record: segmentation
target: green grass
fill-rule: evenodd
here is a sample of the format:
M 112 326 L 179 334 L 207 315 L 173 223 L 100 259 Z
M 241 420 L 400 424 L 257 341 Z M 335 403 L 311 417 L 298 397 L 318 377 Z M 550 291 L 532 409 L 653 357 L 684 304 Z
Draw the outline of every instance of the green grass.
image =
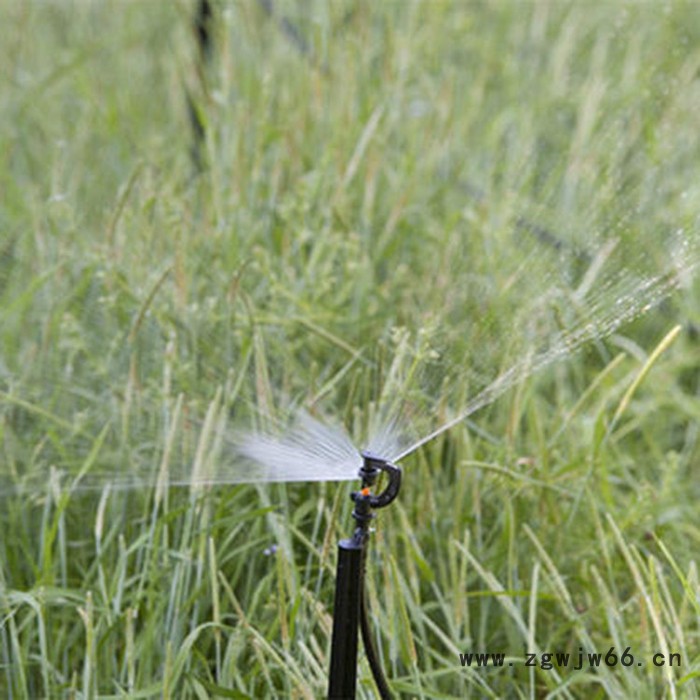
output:
M 279 417 L 290 403 L 338 420 L 358 436 L 393 395 L 408 398 L 418 431 L 437 426 L 498 375 L 563 328 L 601 318 L 592 301 L 612 309 L 616 296 L 604 286 L 622 275 L 644 280 L 678 252 L 678 229 L 697 242 L 700 18 L 694 4 L 652 4 L 276 2 L 272 18 L 253 1 L 223 4 L 213 65 L 197 71 L 188 3 L 4 3 L 0 9 L 6 39 L 0 48 L 0 695 L 10 698 L 178 697 L 321 698 L 326 690 L 336 544 L 351 528 L 348 484 L 162 488 L 166 480 L 214 471 L 226 455 L 226 432 Z M 367 571 L 373 621 L 388 677 L 397 695 L 409 698 L 696 698 L 700 693 L 700 605 L 698 601 L 698 286 L 690 279 L 651 312 L 518 384 L 496 401 L 406 459 L 401 499 L 378 518 Z M 644 667 L 546 670 L 525 666 L 525 652 L 607 652 L 613 645 L 618 656 L 627 648 Z M 185 87 L 206 125 L 205 170 L 193 171 Z M 139 489 L 80 489 L 103 474 L 147 476 Z M 461 668 L 460 652 L 505 652 L 504 668 Z M 574 294 L 612 239 L 618 244 L 581 298 Z M 376 697 L 369 670 L 361 657 L 358 698 Z M 651 656 L 680 653 L 682 666 L 655 668 Z M 290 38 L 290 23 L 306 39 L 307 52 Z

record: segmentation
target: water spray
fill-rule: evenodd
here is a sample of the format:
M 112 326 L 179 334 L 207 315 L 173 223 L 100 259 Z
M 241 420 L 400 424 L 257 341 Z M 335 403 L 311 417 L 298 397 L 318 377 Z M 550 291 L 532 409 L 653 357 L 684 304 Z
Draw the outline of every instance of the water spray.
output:
M 328 696 L 328 700 L 347 700 L 355 697 L 357 674 L 358 628 L 361 632 L 366 654 L 381 699 L 391 698 L 391 694 L 371 636 L 364 584 L 366 553 L 371 531 L 370 524 L 375 516 L 374 510 L 388 506 L 397 498 L 400 489 L 402 473 L 400 468 L 371 452 L 362 452 L 363 463 L 358 474 L 362 482 L 360 491 L 350 494 L 355 505 L 352 515 L 356 523 L 356 528 L 351 538 L 339 541 L 334 609 Z M 383 472 L 388 478 L 388 484 L 382 492 L 376 495 L 371 491 Z

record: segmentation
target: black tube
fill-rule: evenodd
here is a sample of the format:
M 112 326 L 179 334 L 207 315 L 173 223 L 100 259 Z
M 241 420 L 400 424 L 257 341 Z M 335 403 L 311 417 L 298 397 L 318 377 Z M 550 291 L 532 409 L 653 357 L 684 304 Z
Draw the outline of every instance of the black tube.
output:
M 360 624 L 363 643 L 368 662 L 381 700 L 391 700 L 392 696 L 378 656 L 376 648 L 373 641 L 369 621 L 367 595 L 364 589 L 364 582 L 363 580 L 360 607 Z
M 328 700 L 354 700 L 356 691 L 358 632 L 362 594 L 362 577 L 364 561 L 364 540 L 356 537 L 349 540 L 340 540 L 338 547 L 338 557 L 331 652 Z

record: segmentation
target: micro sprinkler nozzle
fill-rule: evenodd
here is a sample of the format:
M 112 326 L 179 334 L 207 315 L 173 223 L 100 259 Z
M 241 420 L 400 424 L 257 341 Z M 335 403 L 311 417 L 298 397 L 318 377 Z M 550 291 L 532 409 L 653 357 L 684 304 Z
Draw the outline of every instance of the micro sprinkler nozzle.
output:
M 397 466 L 380 457 L 369 452 L 362 452 L 363 463 L 358 474 L 362 482 L 361 490 L 350 494 L 355 506 L 352 514 L 357 526 L 351 539 L 340 540 L 338 547 L 338 557 L 328 696 L 329 700 L 347 700 L 355 697 L 357 673 L 357 646 L 358 628 L 361 628 L 367 658 L 381 698 L 391 697 L 371 636 L 363 585 L 366 547 L 370 535 L 369 523 L 375 517 L 373 510 L 387 506 L 395 500 L 400 490 L 402 472 Z M 372 489 L 382 473 L 388 475 L 388 484 L 381 493 L 374 495 Z
M 363 452 L 362 455 L 364 461 L 362 466 L 359 471 L 359 475 L 363 480 L 363 486 L 365 486 L 364 479 L 371 479 L 366 486 L 372 486 L 382 472 L 388 476 L 389 482 L 384 490 L 376 496 L 370 496 L 370 506 L 375 509 L 386 507 L 392 503 L 398 495 L 401 484 L 402 472 L 400 468 L 386 460 L 375 455 L 369 452 Z

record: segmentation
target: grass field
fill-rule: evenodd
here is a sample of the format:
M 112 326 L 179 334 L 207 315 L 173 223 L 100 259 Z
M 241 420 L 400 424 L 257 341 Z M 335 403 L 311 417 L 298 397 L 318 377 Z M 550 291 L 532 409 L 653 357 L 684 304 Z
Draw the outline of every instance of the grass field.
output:
M 280 419 L 290 405 L 339 422 L 361 437 L 385 401 L 400 395 L 412 406 L 416 436 L 442 424 L 513 363 L 524 363 L 520 381 L 490 404 L 405 459 L 401 498 L 378 518 L 367 567 L 375 635 L 393 691 L 404 698 L 696 698 L 700 696 L 699 355 L 700 296 L 690 270 L 699 246 L 700 8 L 694 4 L 391 2 L 223 2 L 218 5 L 211 64 L 198 64 L 189 2 L 84 2 L 0 4 L 0 499 L 0 695 L 4 698 L 319 698 L 326 693 L 336 542 L 351 532 L 349 483 L 202 486 L 190 476 L 221 472 L 230 432 Z M 581 351 L 528 375 L 527 360 L 589 322 L 599 329 Z M 644 293 L 644 283 L 669 267 L 683 270 L 673 295 Z M 462 666 L 460 653 L 505 653 L 503 668 Z M 196 169 L 186 94 L 206 133 Z M 358 698 L 377 697 L 369 669 L 361 654 Z M 573 670 L 579 651 L 604 655 L 600 667 Z M 570 666 L 541 664 L 546 652 L 570 653 Z M 140 488 L 109 488 L 136 473 Z M 605 666 L 611 646 L 619 663 Z

